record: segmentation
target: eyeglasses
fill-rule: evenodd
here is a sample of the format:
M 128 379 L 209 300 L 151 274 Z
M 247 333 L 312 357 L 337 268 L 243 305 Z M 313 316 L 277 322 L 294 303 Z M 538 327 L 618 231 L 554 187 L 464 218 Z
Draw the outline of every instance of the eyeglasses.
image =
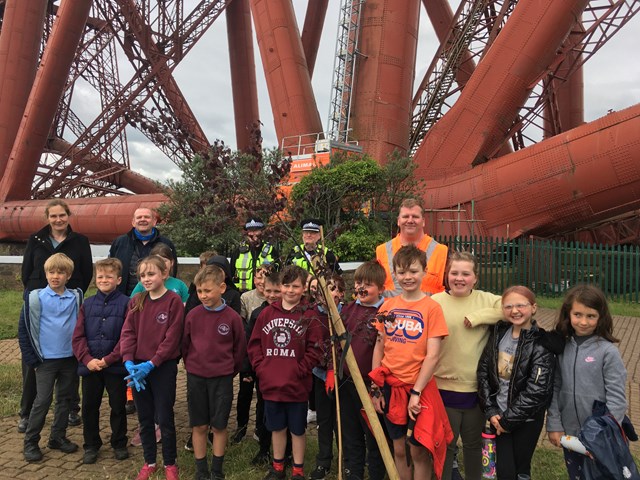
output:
M 513 309 L 522 310 L 531 305 L 530 303 L 524 303 L 522 304 L 513 304 L 503 305 L 503 310 L 510 311 Z

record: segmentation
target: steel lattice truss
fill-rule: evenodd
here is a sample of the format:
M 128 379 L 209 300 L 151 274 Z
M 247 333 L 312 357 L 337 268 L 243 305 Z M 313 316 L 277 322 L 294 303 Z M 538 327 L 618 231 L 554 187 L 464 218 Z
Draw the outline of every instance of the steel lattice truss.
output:
M 460 70 L 473 71 L 504 25 L 517 4 L 517 0 L 463 0 L 455 14 L 447 39 L 441 44 L 414 96 L 412 121 L 410 137 L 410 150 L 413 154 L 417 150 L 429 129 L 437 122 L 456 100 L 460 91 L 464 88 L 464 83 L 455 80 Z M 552 69 L 548 71 L 535 87 L 509 132 L 514 149 L 520 149 L 537 142 L 544 136 L 556 134 L 562 131 L 557 114 L 555 95 L 557 88 L 574 73 L 640 10 L 640 2 L 627 0 L 592 0 L 583 13 L 581 29 L 574 31 L 559 53 Z M 547 123 L 543 122 L 543 109 L 548 108 Z M 557 75 L 560 70 L 564 72 L 562 76 Z
M 176 164 L 208 147 L 209 143 L 171 73 L 232 0 L 203 0 L 189 12 L 185 12 L 183 0 L 152 1 L 112 0 L 96 0 L 70 73 L 63 99 L 60 104 L 48 149 L 39 166 L 32 193 L 34 198 L 57 196 L 73 197 L 123 193 L 117 183 L 118 173 L 130 168 L 125 127 L 130 126 L 140 131 L 159 149 Z M 101 112 L 90 125 L 85 125 L 71 108 L 74 86 L 81 79 L 100 94 Z M 118 56 L 125 56 L 136 72 L 126 82 L 121 79 L 118 66 Z M 50 27 L 45 29 L 44 43 L 50 31 Z

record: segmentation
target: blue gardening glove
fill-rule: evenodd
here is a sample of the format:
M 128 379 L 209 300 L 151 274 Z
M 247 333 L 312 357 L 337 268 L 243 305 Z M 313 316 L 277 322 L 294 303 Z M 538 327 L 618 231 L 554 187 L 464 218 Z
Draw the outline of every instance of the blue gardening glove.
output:
M 135 365 L 136 374 L 138 381 L 139 381 L 147 377 L 151 371 L 155 368 L 152 362 L 151 361 L 148 361 Z
M 124 362 L 124 365 L 129 374 L 133 375 L 135 372 L 135 364 L 131 361 L 130 360 Z
M 134 372 L 124 378 L 127 382 L 127 387 L 131 387 L 136 389 L 136 391 L 140 391 L 145 389 L 145 382 L 143 378 L 139 378 L 139 373 L 134 371 Z

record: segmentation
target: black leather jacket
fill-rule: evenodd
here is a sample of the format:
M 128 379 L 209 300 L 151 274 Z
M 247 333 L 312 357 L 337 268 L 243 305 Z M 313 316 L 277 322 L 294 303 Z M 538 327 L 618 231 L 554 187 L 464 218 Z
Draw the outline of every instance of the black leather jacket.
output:
M 500 320 L 494 327 L 480 359 L 477 372 L 479 401 L 487 419 L 495 415 L 501 415 L 500 424 L 507 431 L 511 431 L 524 421 L 543 415 L 551 400 L 553 392 L 555 365 L 555 355 L 562 352 L 561 342 L 537 326 L 534 319 L 531 329 L 522 331 L 517 345 L 512 373 L 510 381 L 506 411 L 500 411 L 497 402 L 499 383 L 497 363 L 499 342 L 512 324 Z

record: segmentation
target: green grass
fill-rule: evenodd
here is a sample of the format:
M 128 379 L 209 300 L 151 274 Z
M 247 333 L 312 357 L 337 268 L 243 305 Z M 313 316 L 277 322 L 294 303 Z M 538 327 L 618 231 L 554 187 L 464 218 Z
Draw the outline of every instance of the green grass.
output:
M 22 291 L 5 290 L 0 292 L 0 339 L 17 338 L 18 323 L 20 311 L 23 302 L 22 299 Z
M 10 364 L 0 364 L 0 417 L 4 417 L 18 414 L 22 387 L 21 363 L 12 363 Z
M 613 301 L 609 300 L 609 306 L 612 314 L 615 315 L 635 317 L 640 317 L 640 304 L 636 303 L 626 303 L 618 301 Z M 563 297 L 537 297 L 537 304 L 541 307 L 559 310 L 563 302 Z

